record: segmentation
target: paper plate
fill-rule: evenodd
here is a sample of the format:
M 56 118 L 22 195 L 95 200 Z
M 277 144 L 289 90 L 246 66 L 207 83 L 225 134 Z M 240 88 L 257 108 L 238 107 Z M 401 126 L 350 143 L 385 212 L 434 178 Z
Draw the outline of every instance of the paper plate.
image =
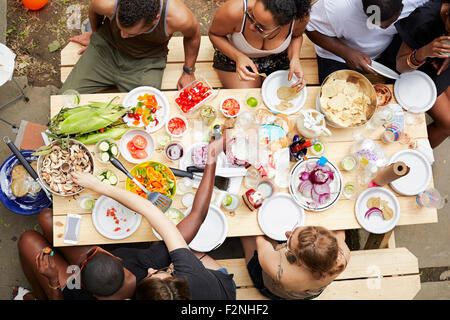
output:
M 372 60 L 372 65 L 366 65 L 370 68 L 379 74 L 388 78 L 396 80 L 400 78 L 400 74 L 399 74 L 391 69 L 376 61 Z
M 300 226 L 304 225 L 305 221 L 305 215 L 304 211 L 292 198 L 289 194 L 283 193 L 278 193 L 267 199 L 265 199 L 261 207 L 259 208 L 257 216 L 259 225 L 264 234 L 273 239 L 279 241 L 286 241 L 285 232 L 291 230 L 297 224 Z
M 432 79 L 428 75 L 420 71 L 416 70 L 410 72 L 402 73 L 394 85 L 394 91 L 395 97 L 400 105 L 406 110 L 413 113 L 422 113 L 427 111 L 433 107 L 437 98 L 437 89 Z
M 176 222 L 172 220 L 172 222 L 176 225 L 180 222 L 185 218 L 185 214 L 181 212 L 182 211 L 176 208 L 170 207 L 164 214 L 170 218 L 171 211 L 176 212 L 174 213 L 179 214 L 183 216 L 183 217 L 180 221 Z M 152 227 L 152 230 L 155 236 L 161 241 L 163 240 L 162 238 L 156 230 Z
M 143 130 L 135 129 L 137 130 L 131 130 L 125 133 L 120 140 L 119 146 L 120 152 L 123 158 L 129 162 L 134 163 L 139 163 L 149 161 L 155 149 L 153 140 L 150 134 Z M 132 157 L 127 147 L 127 143 L 133 139 L 136 135 L 140 135 L 147 140 L 147 145 L 145 149 L 147 153 L 147 157 L 143 159 L 136 159 Z
M 361 193 L 356 202 L 355 207 L 355 213 L 358 223 L 367 231 L 371 233 L 380 234 L 386 233 L 394 228 L 398 221 L 400 216 L 400 206 L 398 200 L 394 194 L 387 189 L 379 187 L 373 187 L 375 188 L 370 188 Z M 394 215 L 392 219 L 386 221 L 381 215 L 376 213 L 372 214 L 367 218 L 364 217 L 366 213 L 370 208 L 367 208 L 367 201 L 373 197 L 379 197 L 383 200 L 389 201 L 388 202 L 389 207 L 393 209 Z
M 306 165 L 312 165 L 318 161 L 321 158 L 317 156 L 312 156 L 314 157 L 309 157 L 307 161 L 303 160 L 296 163 L 292 168 L 290 172 L 290 177 L 289 190 L 292 197 L 297 203 L 301 207 L 309 211 L 315 211 L 315 212 L 327 210 L 333 206 L 338 202 L 339 198 L 342 193 L 343 189 L 343 184 L 342 175 L 339 169 L 333 164 L 329 161 L 327 164 L 333 172 L 334 176 L 334 180 L 330 184 L 330 192 L 332 196 L 329 201 L 319 206 L 313 206 L 311 202 L 313 200 L 304 196 L 298 191 L 298 187 L 300 183 L 300 176 L 302 172 L 306 170 Z
M 224 213 L 218 207 L 214 205 L 210 205 L 209 210 L 205 219 L 203 223 L 197 233 L 194 239 L 189 243 L 189 247 L 193 250 L 200 252 L 208 252 L 213 250 L 219 247 L 225 240 L 227 236 L 228 232 L 228 223 Z M 185 213 L 185 217 L 189 214 L 192 208 L 189 208 Z
M 95 203 L 92 213 L 92 220 L 95 228 L 101 235 L 109 239 L 118 240 L 125 239 L 134 233 L 138 228 L 141 222 L 142 216 L 129 209 L 113 199 L 102 195 Z M 111 216 L 107 216 L 107 209 L 116 208 L 116 216 L 119 220 L 119 224 L 115 224 L 115 219 Z M 116 228 L 121 228 L 115 232 Z
M 417 150 L 408 149 L 399 152 L 393 155 L 390 160 L 390 163 L 401 161 L 405 163 L 410 168 L 410 172 L 406 175 L 390 183 L 393 190 L 400 194 L 408 196 L 414 196 L 424 191 L 430 184 L 432 176 L 432 171 L 431 166 L 425 156 Z
M 277 90 L 282 86 L 290 86 L 298 81 L 294 74 L 292 81 L 288 81 L 288 75 L 289 71 L 285 70 L 281 70 L 272 73 L 265 79 L 262 85 L 262 97 L 265 104 L 272 112 L 276 114 L 280 113 L 288 115 L 298 112 L 304 105 L 306 101 L 307 97 L 307 87 L 303 87 L 301 94 L 296 98 L 289 101 L 294 107 L 287 109 L 283 111 L 278 110 L 272 107 L 278 105 L 281 101 L 277 95 Z
M 38 213 L 52 204 L 52 203 L 47 197 L 43 189 L 38 194 L 28 194 L 24 197 L 18 198 L 13 195 L 11 189 L 11 185 L 12 179 L 11 175 L 12 169 L 17 165 L 21 164 L 14 154 L 7 158 L 0 168 L 0 180 L 1 186 L 0 199 L 5 206 L 7 208 L 13 212 L 23 215 L 30 215 Z M 29 150 L 22 150 L 21 153 L 25 158 L 26 160 L 30 162 L 38 160 L 38 156 L 34 156 L 31 154 L 35 151 Z
M 170 110 L 170 106 L 168 101 L 164 94 L 159 90 L 155 88 L 147 86 L 141 86 L 143 87 L 138 87 L 130 91 L 123 99 L 122 104 L 124 107 L 129 108 L 136 107 L 137 103 L 139 102 L 138 97 L 147 93 L 155 95 L 158 105 L 162 105 L 162 109 L 159 110 L 155 113 L 160 116 L 158 117 L 159 122 L 156 126 L 151 128 L 147 126 L 146 131 L 150 133 L 155 132 L 164 126 L 169 117 Z M 139 125 L 134 125 L 131 123 L 135 120 L 130 118 L 125 114 L 124 119 L 128 126 L 142 127 L 146 126 L 141 120 Z
M 14 61 L 16 56 L 8 47 L 1 43 L 0 44 L 0 64 L 2 64 L 2 66 L 0 66 L 0 86 L 1 86 L 8 81 L 12 79 L 13 74 L 15 65 Z

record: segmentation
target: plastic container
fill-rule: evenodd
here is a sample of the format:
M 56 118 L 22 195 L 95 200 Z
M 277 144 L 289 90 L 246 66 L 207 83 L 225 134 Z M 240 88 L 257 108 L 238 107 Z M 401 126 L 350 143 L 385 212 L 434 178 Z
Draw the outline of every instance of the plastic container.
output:
M 196 75 L 196 80 L 195 80 L 177 92 L 177 94 L 175 100 L 176 105 L 180 108 L 181 112 L 187 116 L 191 116 L 194 112 L 196 110 L 202 105 L 211 100 L 217 95 L 218 91 L 219 90 L 216 90 L 212 89 L 212 87 L 204 77 L 200 75 Z M 186 90 L 188 91 L 191 89 L 197 91 L 196 86 L 200 82 L 207 86 L 209 89 L 210 94 L 208 96 L 191 107 L 186 111 L 185 112 L 177 101 L 177 99 L 180 99 L 180 95 Z
M 240 205 L 240 198 L 237 196 L 233 194 L 228 194 L 222 199 L 222 203 L 223 208 L 229 211 L 233 211 L 237 209 Z
M 358 159 L 353 155 L 349 155 L 345 157 L 344 158 L 341 162 L 341 168 L 346 171 L 350 172 L 353 171 L 358 168 Z
M 178 160 L 182 158 L 184 154 L 184 148 L 182 144 L 174 141 L 175 142 L 173 142 L 166 146 L 164 151 L 165 155 L 169 160 L 174 161 Z
M 67 90 L 63 93 L 64 105 L 67 108 L 74 108 L 78 106 L 80 102 L 80 97 L 79 93 L 76 90 L 70 89 L 68 90 Z
M 225 118 L 236 118 L 241 113 L 242 109 L 242 104 L 239 98 L 238 98 L 234 96 L 230 96 L 223 98 L 220 104 L 220 110 Z M 239 107 L 239 110 L 235 113 L 237 114 L 231 114 L 226 110 L 223 107 L 225 102 L 230 99 L 233 100 L 234 100 L 238 103 Z
M 176 115 L 169 118 L 165 125 L 167 133 L 172 137 L 174 138 L 178 138 L 181 137 L 186 134 L 189 129 L 188 120 L 184 117 L 180 115 Z M 177 119 L 177 118 L 182 120 L 184 122 L 185 128 L 183 132 L 179 134 L 175 134 L 170 131 L 169 128 L 173 119 Z
M 416 196 L 416 201 L 418 206 L 421 207 L 426 207 L 440 209 L 444 207 L 445 203 L 445 198 L 443 198 L 438 190 L 433 188 L 429 188 Z
M 118 177 L 113 170 L 109 169 L 104 169 L 98 174 L 96 174 L 96 177 L 103 183 L 105 183 L 113 186 L 117 186 L 119 182 L 119 178 Z
M 200 110 L 200 115 L 203 121 L 203 123 L 205 126 L 209 126 L 212 124 L 216 117 L 216 111 L 214 107 L 210 105 L 203 105 Z
M 92 198 L 94 197 L 87 195 L 82 196 L 78 197 L 77 202 L 78 206 L 82 209 L 85 210 L 92 211 L 93 208 L 95 204 L 95 198 Z

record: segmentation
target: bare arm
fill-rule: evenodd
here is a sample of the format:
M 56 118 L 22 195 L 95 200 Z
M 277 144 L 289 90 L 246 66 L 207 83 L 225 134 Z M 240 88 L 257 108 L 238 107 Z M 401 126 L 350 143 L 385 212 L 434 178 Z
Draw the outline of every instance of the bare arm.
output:
M 337 38 L 327 36 L 319 32 L 315 31 L 306 31 L 306 33 L 312 42 L 324 49 L 340 57 L 345 60 L 347 64 L 350 68 L 361 72 L 366 73 L 376 74 L 377 73 L 366 65 L 371 65 L 371 58 L 364 53 L 353 49 L 349 47 L 342 42 Z
M 75 182 L 84 187 L 111 198 L 119 202 L 131 210 L 141 214 L 161 236 L 167 247 L 169 252 L 179 248 L 189 248 L 185 240 L 171 220 L 148 200 L 127 190 L 99 183 L 97 178 L 90 174 L 82 173 L 72 173 Z
M 212 22 L 208 34 L 212 44 L 216 48 L 228 57 L 236 62 L 236 71 L 243 80 L 252 80 L 256 78 L 257 69 L 253 61 L 240 51 L 233 46 L 228 40 L 226 36 L 234 32 L 238 32 L 242 23 L 243 15 L 243 6 L 241 0 L 234 0 L 232 1 L 227 1 L 218 9 Z M 247 66 L 253 70 L 253 73 L 248 70 Z
M 295 74 L 299 81 L 291 86 L 298 86 L 297 91 L 300 91 L 306 85 L 306 81 L 304 77 L 303 69 L 300 62 L 300 58 L 301 50 L 303 42 L 303 34 L 306 30 L 306 26 L 309 20 L 309 17 L 302 21 L 296 21 L 295 26 L 293 33 L 291 42 L 288 48 L 288 56 L 290 61 L 290 65 L 288 78 L 289 82 L 294 74 Z
M 267 240 L 265 236 L 256 236 L 256 246 L 258 254 L 258 259 L 262 269 L 267 274 L 273 279 L 277 279 L 278 264 L 280 261 L 280 253 L 274 249 L 274 247 L 271 241 Z
M 170 35 L 177 31 L 183 33 L 183 41 L 185 57 L 185 61 L 184 66 L 187 68 L 193 68 L 196 62 L 200 46 L 201 36 L 199 25 L 193 13 L 186 7 L 182 1 L 178 0 L 172 0 L 169 4 L 167 20 L 167 33 Z M 183 72 L 178 84 L 178 89 L 184 87 L 195 79 L 193 74 L 189 75 L 187 73 Z
M 187 243 L 190 243 L 195 237 L 209 210 L 215 178 L 215 171 L 217 162 L 217 158 L 221 151 L 225 151 L 226 138 L 224 130 L 224 136 L 220 139 L 216 141 L 212 140 L 209 144 L 208 149 L 208 161 L 200 184 L 195 196 L 192 209 L 189 215 L 178 224 L 177 227 Z

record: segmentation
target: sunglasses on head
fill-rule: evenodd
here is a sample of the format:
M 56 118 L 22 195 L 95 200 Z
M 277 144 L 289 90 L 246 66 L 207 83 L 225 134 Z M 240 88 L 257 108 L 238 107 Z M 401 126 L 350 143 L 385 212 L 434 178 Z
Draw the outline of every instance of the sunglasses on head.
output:
M 96 247 L 91 249 L 87 252 L 86 257 L 83 261 L 79 266 L 79 269 L 73 278 L 76 279 L 81 273 L 81 272 L 84 268 L 87 262 L 93 258 L 97 253 L 101 251 L 101 252 L 106 254 L 120 261 L 122 261 L 122 259 L 113 255 L 107 251 L 98 246 Z
M 267 32 L 261 24 L 257 23 L 252 13 L 246 10 L 245 13 L 246 16 L 250 22 L 250 23 L 254 25 L 257 31 L 264 39 L 266 38 L 270 40 L 274 38 L 279 34 L 280 30 L 280 26 L 275 27 L 275 28 L 268 32 Z

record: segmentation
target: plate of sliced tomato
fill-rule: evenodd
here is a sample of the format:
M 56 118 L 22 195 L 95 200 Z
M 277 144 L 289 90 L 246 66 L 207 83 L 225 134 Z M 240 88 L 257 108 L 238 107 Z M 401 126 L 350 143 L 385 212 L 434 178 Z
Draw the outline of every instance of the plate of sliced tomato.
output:
M 184 135 L 187 132 L 188 128 L 188 122 L 186 118 L 182 116 L 177 115 L 172 117 L 167 121 L 166 125 L 166 129 L 169 134 L 173 137 L 180 137 Z
M 146 86 L 138 87 L 129 92 L 123 99 L 122 105 L 128 108 L 129 110 L 123 118 L 128 126 L 139 127 L 145 127 L 146 131 L 150 133 L 157 131 L 164 126 L 169 116 L 170 111 L 169 102 L 162 92 L 155 88 Z
M 172 199 L 175 195 L 176 191 L 176 180 L 172 171 L 165 165 L 161 163 L 153 161 L 146 161 L 135 166 L 130 172 L 149 192 L 158 192 Z M 126 190 L 130 191 L 147 199 L 146 193 L 139 188 L 131 179 L 127 178 L 126 185 Z
M 121 155 L 128 161 L 132 163 L 139 163 L 150 160 L 151 157 L 154 151 L 154 143 L 152 138 L 150 134 L 143 130 L 138 129 L 134 130 L 131 130 L 124 134 L 121 139 L 119 146 Z

